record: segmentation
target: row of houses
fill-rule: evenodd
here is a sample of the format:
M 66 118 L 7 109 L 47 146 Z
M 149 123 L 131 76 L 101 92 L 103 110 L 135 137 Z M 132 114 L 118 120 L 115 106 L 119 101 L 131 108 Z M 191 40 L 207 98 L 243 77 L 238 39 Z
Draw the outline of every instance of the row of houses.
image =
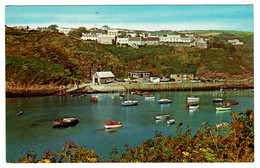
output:
M 107 34 L 99 34 L 83 33 L 81 39 L 84 40 L 96 41 L 97 43 L 110 45 L 115 44 L 120 46 L 123 45 L 128 45 L 134 47 L 136 47 L 146 45 L 153 45 L 172 44 L 185 44 L 184 46 L 190 47 L 194 46 L 200 48 L 207 48 L 207 41 L 202 38 L 184 37 L 179 36 L 181 35 L 176 35 L 156 36 L 150 36 L 146 37 L 142 36 L 136 37 L 118 37 L 115 32 L 116 31 L 114 31 Z
M 155 83 L 160 82 L 160 78 L 156 77 L 151 77 L 151 75 L 149 71 L 143 71 L 137 70 L 139 71 L 131 71 L 128 73 L 128 77 L 130 80 L 134 80 L 149 81 Z M 92 83 L 95 84 L 99 84 L 97 85 L 109 83 L 115 80 L 115 78 L 114 74 L 110 71 L 104 71 L 102 72 L 96 72 L 92 77 Z M 193 80 L 194 78 L 194 74 L 184 73 L 181 73 L 177 74 L 171 74 L 169 79 L 172 81 L 184 81 L 182 82 Z

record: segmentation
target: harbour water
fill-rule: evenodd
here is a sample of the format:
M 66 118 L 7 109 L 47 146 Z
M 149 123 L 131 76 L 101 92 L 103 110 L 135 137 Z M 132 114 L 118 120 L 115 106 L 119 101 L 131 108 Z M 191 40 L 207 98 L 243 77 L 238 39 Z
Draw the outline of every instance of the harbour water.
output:
M 218 123 L 226 122 L 230 123 L 232 118 L 229 112 L 216 112 L 215 105 L 212 101 L 213 98 L 221 96 L 219 91 L 195 91 L 191 94 L 200 98 L 200 107 L 198 110 L 191 112 L 185 106 L 187 98 L 191 92 L 175 92 L 154 92 L 155 100 L 145 100 L 144 96 L 134 95 L 130 94 L 130 98 L 139 101 L 137 106 L 121 106 L 121 99 L 119 99 L 119 93 L 95 94 L 89 94 L 81 98 L 69 96 L 52 96 L 19 98 L 6 98 L 6 162 L 13 158 L 16 162 L 21 158 L 25 157 L 26 153 L 33 151 L 37 153 L 38 157 L 42 156 L 44 151 L 51 149 L 51 152 L 60 151 L 67 141 L 71 141 L 81 146 L 85 146 L 89 149 L 95 149 L 97 154 L 101 153 L 105 157 L 107 158 L 114 147 L 120 153 L 125 151 L 125 144 L 135 147 L 145 140 L 154 137 L 156 131 L 162 131 L 164 136 L 175 134 L 174 130 L 179 122 L 183 122 L 183 129 L 185 130 L 189 124 L 192 130 L 192 134 L 195 134 L 199 126 L 205 121 L 209 121 L 209 125 L 213 126 Z M 227 92 L 223 94 L 227 101 L 238 101 L 240 104 L 232 106 L 232 111 L 246 111 L 247 109 L 254 110 L 254 93 L 249 90 L 239 90 Z M 76 126 L 64 128 L 52 128 L 52 120 L 60 120 L 65 117 L 78 117 L 80 121 Z M 104 124 L 112 120 L 123 122 L 123 127 L 115 132 L 109 132 L 104 130 Z M 167 127 L 166 120 L 160 121 L 155 121 L 155 115 L 170 114 L 171 118 L 175 118 L 175 124 Z M 156 104 L 160 97 L 169 98 L 174 102 L 170 104 Z M 98 102 L 91 102 L 89 98 L 93 96 L 98 96 Z M 24 114 L 19 116 L 15 115 L 18 110 L 23 110 Z

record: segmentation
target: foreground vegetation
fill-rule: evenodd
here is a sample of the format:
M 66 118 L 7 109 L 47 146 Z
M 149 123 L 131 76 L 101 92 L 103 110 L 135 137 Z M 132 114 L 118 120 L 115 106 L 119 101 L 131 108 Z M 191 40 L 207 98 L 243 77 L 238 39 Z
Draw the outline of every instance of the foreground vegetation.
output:
M 142 143 L 134 149 L 127 145 L 126 146 L 126 150 L 123 154 L 118 154 L 117 150 L 114 148 L 110 154 L 109 162 L 254 162 L 254 113 L 250 109 L 245 112 L 238 113 L 234 112 L 231 113 L 233 121 L 230 125 L 219 129 L 215 127 L 210 127 L 207 122 L 202 123 L 202 127 L 200 127 L 195 135 L 191 137 L 191 128 L 187 127 L 186 131 L 182 131 L 182 124 L 180 121 L 175 130 L 175 135 L 170 135 L 167 137 L 162 136 L 162 133 L 156 133 L 155 137 L 147 140 Z M 25 157 L 19 160 L 20 163 L 57 163 L 70 162 L 74 163 L 89 162 L 103 162 L 100 155 L 96 154 L 94 150 L 89 150 L 82 146 L 79 146 L 71 142 L 67 142 L 63 149 L 59 152 L 51 153 L 50 150 L 45 152 L 42 158 L 36 159 L 37 153 L 27 153 Z
M 158 46 L 144 46 L 138 49 L 127 47 L 121 48 L 114 45 L 103 45 L 93 42 L 83 41 L 74 36 L 65 36 L 64 34 L 53 32 L 47 32 L 19 30 L 6 26 L 5 32 L 6 70 L 6 81 L 22 85 L 27 84 L 31 85 L 36 84 L 41 85 L 46 84 L 63 85 L 76 82 L 83 82 L 90 79 L 93 74 L 97 71 L 111 71 L 119 78 L 126 78 L 129 70 L 144 70 L 151 71 L 152 76 L 163 77 L 168 77 L 173 73 L 194 73 L 196 76 L 208 78 L 228 78 L 239 79 L 248 78 L 253 76 L 253 33 L 249 32 L 221 31 L 202 31 L 194 32 L 196 36 L 203 36 L 206 38 L 213 39 L 213 41 L 209 40 L 207 49 L 203 49 L 184 47 L 172 47 L 164 45 Z M 236 38 L 244 42 L 244 46 L 234 46 L 227 44 L 227 40 Z

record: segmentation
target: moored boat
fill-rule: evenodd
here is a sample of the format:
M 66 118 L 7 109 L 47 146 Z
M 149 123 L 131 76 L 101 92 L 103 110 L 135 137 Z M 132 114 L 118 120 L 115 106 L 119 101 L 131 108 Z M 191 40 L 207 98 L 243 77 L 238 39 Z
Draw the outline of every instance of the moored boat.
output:
M 16 114 L 17 116 L 18 114 L 18 116 L 23 114 L 23 110 L 19 110 Z
M 120 103 L 122 104 L 120 105 L 125 106 L 131 106 L 139 104 L 138 103 L 138 101 L 131 100 L 127 100 Z
M 91 97 L 90 100 L 92 102 L 98 102 L 98 96 L 93 96 L 95 97 Z
M 109 121 L 108 123 L 104 125 L 105 129 L 110 129 L 117 128 L 121 128 L 122 127 L 122 123 L 121 122 Z
M 155 118 L 156 120 L 169 119 L 170 117 L 170 115 L 159 115 L 161 116 L 156 116 Z
M 145 100 L 154 100 L 156 98 L 154 97 L 145 97 Z
M 200 108 L 199 107 L 199 105 L 195 105 L 197 106 L 189 106 L 190 111 L 191 110 Z
M 227 106 L 236 105 L 240 103 L 236 101 L 235 101 L 233 102 L 227 102 Z
M 159 105 L 160 104 L 165 104 L 172 103 L 172 100 L 166 99 L 161 99 L 157 101 Z
M 185 104 L 185 107 L 193 106 L 197 106 L 199 104 L 197 103 L 187 103 L 189 104 Z
M 187 100 L 190 101 L 199 101 L 201 99 L 198 97 L 188 97 Z
M 230 125 L 226 122 L 224 123 L 222 123 L 216 124 L 217 129 Z
M 58 120 L 53 121 L 52 126 L 53 128 L 58 127 L 64 127 L 76 125 L 79 121 L 79 119 L 77 118 L 63 118 L 63 120 L 61 121 L 56 121 Z
M 167 124 L 170 125 L 175 123 L 175 120 L 173 119 L 171 119 L 167 121 Z
M 215 98 L 211 100 L 213 101 L 213 103 L 223 102 L 225 100 L 221 98 Z
M 219 111 L 224 111 L 231 110 L 231 107 L 223 106 L 219 106 L 221 107 L 216 107 L 216 110 Z

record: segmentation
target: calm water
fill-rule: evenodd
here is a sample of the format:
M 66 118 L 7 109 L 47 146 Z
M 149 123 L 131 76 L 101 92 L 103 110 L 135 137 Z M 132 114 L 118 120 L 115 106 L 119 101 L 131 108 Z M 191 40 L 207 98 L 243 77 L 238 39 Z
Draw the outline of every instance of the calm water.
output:
M 103 94 L 94 94 L 99 96 L 98 103 L 90 102 L 89 98 L 94 95 L 88 95 L 82 98 L 67 96 L 62 97 L 56 96 L 37 97 L 25 98 L 6 98 L 6 161 L 13 159 L 16 161 L 24 157 L 27 152 L 35 151 L 41 158 L 44 151 L 51 149 L 51 152 L 60 151 L 67 141 L 71 141 L 80 145 L 85 146 L 90 149 L 95 149 L 97 153 L 102 153 L 102 156 L 109 157 L 108 153 L 112 151 L 112 148 L 117 148 L 119 152 L 124 152 L 125 148 L 124 143 L 135 147 L 145 140 L 154 137 L 156 131 L 162 131 L 165 136 L 176 133 L 173 131 L 178 122 L 183 122 L 183 129 L 185 130 L 187 125 L 191 126 L 192 130 L 192 134 L 196 133 L 197 129 L 204 121 L 208 121 L 211 126 L 221 122 L 231 122 L 232 119 L 228 112 L 216 112 L 211 99 L 215 97 L 220 92 L 212 91 L 195 92 L 194 90 L 193 95 L 200 97 L 200 109 L 191 113 L 185 108 L 186 98 L 191 94 L 188 92 L 171 92 L 155 93 L 156 100 L 145 100 L 144 96 L 130 95 L 131 98 L 139 101 L 139 105 L 126 107 L 120 105 L 120 100 L 117 93 Z M 248 109 L 254 110 L 254 102 L 253 93 L 248 90 L 239 90 L 225 93 L 228 101 L 239 101 L 239 105 L 232 106 L 232 111 L 244 111 Z M 80 121 L 76 126 L 67 128 L 52 128 L 52 120 L 60 120 L 64 117 L 79 117 Z M 122 121 L 124 127 L 113 133 L 105 132 L 103 125 L 110 120 Z M 168 127 L 165 121 L 155 122 L 155 116 L 161 114 L 169 114 L 175 119 L 176 123 Z M 157 104 L 156 102 L 162 95 L 173 100 L 173 104 Z M 24 114 L 17 117 L 16 112 L 21 109 L 24 110 Z M 115 100 L 110 97 L 115 95 Z

